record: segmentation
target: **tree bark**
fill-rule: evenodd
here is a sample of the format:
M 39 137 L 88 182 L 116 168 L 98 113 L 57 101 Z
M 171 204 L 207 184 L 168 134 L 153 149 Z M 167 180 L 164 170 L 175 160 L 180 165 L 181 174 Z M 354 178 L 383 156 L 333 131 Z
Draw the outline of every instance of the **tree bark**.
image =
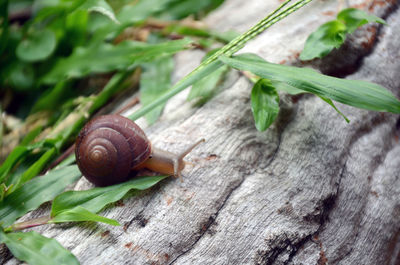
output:
M 172 178 L 137 196 L 124 199 L 123 206 L 106 208 L 101 215 L 119 220 L 125 226 L 119 227 L 91 223 L 55 225 L 34 228 L 44 235 L 56 239 L 76 256 L 82 264 L 388 264 L 393 265 L 400 264 L 400 121 L 398 115 L 361 110 L 339 104 L 338 108 L 351 120 L 349 124 L 326 103 L 313 95 L 281 96 L 281 110 L 276 122 L 265 132 L 258 132 L 255 127 L 250 107 L 251 83 L 239 73 L 231 73 L 223 85 L 225 89 L 199 109 L 184 101 L 189 91 L 182 92 L 169 102 L 160 121 L 145 130 L 155 146 L 176 152 L 203 136 L 207 141 L 194 150 L 188 157 L 195 165 L 184 170 L 184 183 Z M 371 81 L 386 87 L 399 98 L 400 92 L 400 14 L 397 1 L 350 1 L 351 5 L 364 9 L 386 19 L 389 26 L 368 24 L 349 37 L 344 46 L 324 59 L 306 63 L 299 62 L 298 56 L 308 35 L 323 23 L 334 18 L 345 3 L 330 0 L 314 2 L 276 25 L 245 47 L 242 52 L 255 52 L 270 62 L 315 67 L 326 73 L 347 78 Z M 219 31 L 234 29 L 243 32 L 279 5 L 278 1 L 242 0 L 227 0 L 224 4 L 206 19 L 207 24 Z M 176 81 L 198 65 L 204 53 L 197 51 L 187 51 L 176 57 L 178 70 L 175 74 Z M 27 219 L 48 214 L 48 208 L 44 207 L 23 218 Z M 91 186 L 82 177 L 75 189 L 86 189 Z M 18 260 L 12 259 L 5 264 L 18 264 Z

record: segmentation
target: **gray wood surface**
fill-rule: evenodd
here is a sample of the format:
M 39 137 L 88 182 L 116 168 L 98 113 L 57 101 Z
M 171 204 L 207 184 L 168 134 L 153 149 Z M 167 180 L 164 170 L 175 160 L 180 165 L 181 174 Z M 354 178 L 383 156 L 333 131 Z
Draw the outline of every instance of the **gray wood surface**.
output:
M 361 110 L 337 104 L 352 122 L 348 125 L 331 107 L 315 96 L 307 95 L 296 97 L 282 95 L 280 112 L 277 121 L 265 132 L 257 132 L 252 119 L 249 96 L 251 84 L 237 72 L 231 74 L 224 84 L 225 89 L 201 108 L 195 108 L 185 101 L 188 91 L 182 92 L 169 102 L 160 121 L 146 130 L 154 145 L 172 151 L 178 151 L 203 136 L 207 141 L 192 152 L 187 158 L 195 164 L 184 169 L 184 182 L 170 178 L 156 187 L 137 196 L 124 199 L 123 205 L 108 208 L 101 214 L 120 221 L 125 227 L 112 227 L 101 224 L 68 224 L 39 227 L 34 230 L 54 238 L 76 255 L 82 264 L 393 264 L 400 264 L 400 121 L 398 115 Z M 400 13 L 397 1 L 350 1 L 350 3 L 385 18 L 390 26 L 368 25 L 356 32 L 341 49 L 324 59 L 305 66 L 313 66 L 331 74 L 375 82 L 400 95 Z M 243 52 L 254 52 L 272 62 L 300 65 L 297 57 L 308 35 L 324 22 L 334 18 L 338 10 L 344 7 L 344 1 L 316 1 L 275 26 L 244 47 Z M 207 24 L 218 30 L 234 29 L 243 32 L 277 6 L 280 1 L 246 0 L 227 0 L 224 4 L 206 19 Z M 203 53 L 198 51 L 186 51 L 175 58 L 180 69 L 174 74 L 176 81 L 198 65 Z M 48 212 L 48 205 L 24 217 L 24 219 L 40 216 Z M 85 189 L 91 186 L 82 178 L 74 188 Z M 19 264 L 14 258 L 5 264 Z

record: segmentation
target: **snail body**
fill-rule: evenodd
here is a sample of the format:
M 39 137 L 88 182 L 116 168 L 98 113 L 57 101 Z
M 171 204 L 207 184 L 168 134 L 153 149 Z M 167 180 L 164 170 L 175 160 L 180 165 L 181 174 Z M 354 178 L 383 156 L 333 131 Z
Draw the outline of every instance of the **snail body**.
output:
M 86 124 L 80 132 L 76 141 L 75 151 L 76 159 L 79 168 L 83 175 L 91 182 L 98 186 L 106 186 L 125 181 L 128 179 L 131 171 L 146 168 L 160 173 L 172 175 L 180 178 L 180 173 L 186 165 L 183 159 L 188 153 L 204 139 L 197 142 L 180 154 L 175 154 L 152 147 L 150 142 L 141 128 L 131 120 L 119 115 L 104 115 L 93 119 Z

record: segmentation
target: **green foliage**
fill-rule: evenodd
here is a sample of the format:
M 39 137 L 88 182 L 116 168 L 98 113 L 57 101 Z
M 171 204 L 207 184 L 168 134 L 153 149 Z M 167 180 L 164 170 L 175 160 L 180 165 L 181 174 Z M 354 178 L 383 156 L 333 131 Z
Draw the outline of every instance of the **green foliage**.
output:
M 83 191 L 68 191 L 61 194 L 54 199 L 51 211 L 51 218 L 56 217 L 66 211 L 69 211 L 77 207 L 82 207 L 93 213 L 97 213 L 108 204 L 120 200 L 130 189 L 143 190 L 151 187 L 168 176 L 153 176 L 151 177 L 139 177 L 127 182 L 111 186 L 95 188 Z
M 167 91 L 151 103 L 143 107 L 136 112 L 128 116 L 129 119 L 135 120 L 149 112 L 153 110 L 153 109 L 161 104 L 164 104 L 167 100 L 186 88 L 217 70 L 220 67 L 224 65 L 218 61 L 214 61 L 208 64 L 204 64 L 197 68 L 192 72 L 179 81 L 172 87 Z
M 88 210 L 80 206 L 77 206 L 73 208 L 62 212 L 58 214 L 48 222 L 51 223 L 73 222 L 76 222 L 85 221 L 100 222 L 108 224 L 115 226 L 119 226 L 120 225 L 118 221 L 95 214 Z
M 41 31 L 33 31 L 30 35 L 29 32 L 26 39 L 19 43 L 16 50 L 16 54 L 19 59 L 23 61 L 32 62 L 41 61 L 45 59 L 51 55 L 54 51 L 56 47 L 56 37 L 54 33 L 49 29 L 45 29 Z
M 56 240 L 45 237 L 34 231 L 22 233 L 9 233 L 7 234 L 0 230 L 0 242 L 5 243 L 15 257 L 32 265 L 52 265 L 57 264 L 72 265 L 76 265 L 80 264 L 76 257 L 60 245 Z
M 331 52 L 334 48 L 338 48 L 344 43 L 346 35 L 346 28 L 344 24 L 340 21 L 334 20 L 324 24 L 308 37 L 304 49 L 300 55 L 300 60 L 310 60 L 317 57 L 321 58 L 325 56 Z
M 163 10 L 158 16 L 164 19 L 181 19 L 186 17 L 189 15 L 194 14 L 198 16 L 202 15 L 201 13 L 205 14 L 207 12 L 214 9 L 224 2 L 223 0 L 204 0 L 200 1 L 192 0 L 170 0 Z
M 216 70 L 212 73 L 211 73 L 205 78 L 201 79 L 194 83 L 191 89 L 187 99 L 192 100 L 197 99 L 199 104 L 201 104 L 207 101 L 215 95 L 220 84 L 222 83 L 229 68 L 226 66 L 222 66 Z
M 59 170 L 55 170 L 44 176 L 33 179 L 26 183 L 4 198 L 4 199 L 0 204 L 0 225 L 4 227 L 12 225 L 16 219 L 22 216 L 30 211 L 38 208 L 43 203 L 51 200 L 59 194 L 69 185 L 78 179 L 81 175 L 81 174 L 76 166 L 69 166 Z
M 124 88 L 123 83 L 127 77 L 131 74 L 132 70 L 126 70 L 128 71 L 124 71 L 114 74 L 113 76 L 108 82 L 103 89 L 97 96 L 92 99 L 90 108 L 89 109 L 89 113 L 91 114 L 105 104 L 111 97 L 122 89 Z
M 361 10 L 353 8 L 343 9 L 337 16 L 337 19 L 326 23 L 321 26 L 308 37 L 304 49 L 300 55 L 300 60 L 310 60 L 316 58 L 321 58 L 327 55 L 335 48 L 339 48 L 344 43 L 347 34 L 353 33 L 357 28 L 371 22 L 375 22 L 385 24 L 384 20 Z
M 309 92 L 302 90 L 299 89 L 292 86 L 287 83 L 282 82 L 278 81 L 273 81 L 269 80 L 276 89 L 276 90 L 285 92 L 292 95 L 296 95 L 304 93 L 309 93 Z M 326 102 L 345 119 L 346 122 L 350 122 L 348 118 L 341 112 L 340 112 L 331 100 L 325 97 L 319 96 L 320 98 Z
M 47 149 L 55 147 L 57 152 L 59 152 L 61 148 L 71 135 L 76 134 L 81 127 L 85 123 L 87 113 L 92 113 L 100 107 L 113 95 L 121 89 L 123 80 L 129 75 L 130 71 L 118 73 L 113 76 L 101 92 L 96 96 L 83 100 L 84 104 L 82 109 L 77 109 L 68 115 L 70 117 L 74 117 L 75 122 L 62 130 L 55 127 L 55 132 L 47 134 L 48 138 L 35 143 L 30 143 L 41 131 L 40 127 L 30 132 L 24 139 L 10 154 L 0 168 L 0 181 L 6 181 L 6 185 L 12 185 L 18 183 L 24 183 L 23 179 L 29 179 L 33 177 L 35 173 L 38 174 L 53 156 L 54 152 L 46 153 L 44 152 L 51 152 Z M 31 166 L 27 168 L 25 172 L 14 174 L 10 176 L 10 173 L 15 166 L 22 161 L 26 160 L 32 155 L 32 151 L 42 149 L 43 153 L 42 158 L 37 161 Z M 15 187 L 8 187 L 7 195 L 14 191 Z M 64 120 L 61 120 L 58 126 L 63 127 Z M 42 101 L 38 101 L 38 106 L 41 106 Z
M 19 61 L 10 64 L 10 66 L 5 68 L 7 71 L 7 76 L 9 84 L 13 87 L 14 90 L 19 92 L 28 91 L 33 88 L 35 80 L 35 73 L 34 69 L 31 64 L 26 63 Z
M 382 19 L 374 15 L 370 14 L 367 13 L 361 10 L 353 8 L 343 9 L 337 16 L 337 19 L 346 25 L 347 31 L 348 33 L 352 33 L 359 27 L 371 22 L 376 22 L 382 24 L 386 24 L 386 22 Z
M 276 89 L 270 81 L 266 79 L 260 79 L 253 87 L 251 93 L 251 107 L 256 127 L 260 131 L 265 131 L 275 120 L 279 112 L 279 96 Z
M 57 169 L 44 176 L 33 179 L 46 165 L 77 133 L 89 116 L 101 107 L 113 96 L 126 87 L 125 81 L 130 77 L 135 68 L 142 68 L 141 87 L 143 108 L 131 115 L 131 120 L 147 115 L 151 123 L 156 120 L 167 100 L 189 86 L 194 85 L 189 98 L 208 99 L 214 93 L 230 66 L 242 70 L 248 70 L 263 78 L 254 87 L 251 94 L 252 107 L 257 129 L 264 130 L 273 122 L 279 112 L 279 90 L 294 94 L 307 92 L 315 94 L 337 110 L 332 99 L 355 107 L 400 113 L 400 102 L 390 93 L 380 86 L 362 81 L 342 80 L 321 75 L 312 70 L 271 64 L 258 57 L 243 55 L 229 58 L 250 40 L 277 22 L 312 1 L 300 0 L 288 7 L 289 0 L 242 35 L 238 36 L 223 34 L 206 29 L 180 25 L 178 21 L 168 21 L 164 29 L 152 29 L 148 38 L 141 42 L 130 39 L 141 39 L 141 35 L 130 36 L 124 30 L 148 31 L 146 24 L 149 17 L 175 20 L 191 15 L 201 17 L 224 1 L 166 0 L 140 0 L 125 6 L 125 1 L 85 0 L 72 1 L 54 0 L 50 1 L 38 1 L 34 15 L 24 26 L 10 26 L 1 19 L 9 16 L 5 10 L 0 11 L 0 22 L 4 28 L 0 33 L 0 63 L 7 66 L 0 69 L 0 85 L 9 90 L 24 94 L 28 102 L 39 101 L 27 107 L 33 115 L 43 111 L 51 112 L 46 139 L 31 143 L 41 130 L 41 128 L 30 135 L 13 151 L 0 168 L 0 220 L 7 231 L 28 228 L 26 223 L 14 224 L 15 220 L 28 212 L 37 208 L 44 202 L 54 199 L 50 216 L 35 224 L 83 221 L 93 221 L 119 225 L 117 221 L 96 214 L 108 204 L 123 198 L 131 189 L 141 190 L 149 188 L 167 176 L 137 178 L 114 186 L 80 191 L 64 191 L 65 187 L 79 178 L 80 174 L 76 166 L 66 166 L 74 161 L 73 155 Z M 34 233 L 5 233 L 0 230 L 0 241 L 6 243 L 16 257 L 33 264 L 76 264 L 77 260 L 57 243 Z M 168 41 L 169 35 L 194 36 L 203 47 L 210 47 L 217 41 L 228 44 L 207 56 L 200 66 L 169 89 L 172 67 L 172 55 L 181 50 L 194 47 L 189 40 Z M 330 34 L 321 37 L 320 50 L 327 50 L 325 40 L 330 45 L 336 45 L 346 37 L 338 33 L 343 23 L 348 33 L 373 19 L 356 11 L 349 11 L 339 14 L 338 19 L 342 24 L 333 23 L 325 30 Z M 105 83 L 98 87 L 91 87 L 89 81 L 97 80 L 98 73 L 108 74 Z M 48 253 L 42 254 L 43 249 L 51 249 Z M 151 44 L 155 38 L 158 44 Z
M 142 0 L 133 5 L 127 5 L 123 6 L 117 16 L 117 17 L 121 24 L 136 23 L 142 21 L 151 16 L 157 16 L 155 15 L 165 9 L 168 4 L 171 0 Z
M 311 69 L 305 68 L 300 68 L 269 63 L 257 56 L 240 55 L 231 58 L 225 57 L 221 57 L 221 61 L 236 69 L 249 71 L 263 78 L 267 78 L 275 81 L 282 82 L 297 89 L 317 95 L 332 105 L 330 100 L 334 100 L 352 106 L 364 109 L 396 113 L 400 113 L 400 101 L 392 94 L 387 90 L 379 85 L 363 81 L 341 79 L 323 75 Z
M 217 51 L 209 57 L 190 73 L 180 80 L 172 87 L 157 99 L 150 104 L 148 104 L 129 116 L 130 119 L 135 120 L 144 115 L 159 105 L 164 103 L 169 99 L 189 86 L 202 79 L 217 70 L 218 68 L 223 66 L 223 63 L 218 60 L 220 56 L 230 56 L 242 48 L 245 44 L 247 42 L 255 37 L 276 23 L 302 7 L 313 0 L 301 0 L 290 6 L 284 9 L 285 6 L 291 2 L 291 0 L 286 0 L 285 2 L 259 22 L 244 33 L 230 41 L 230 42 Z
M 167 42 L 156 44 L 148 44 L 141 42 L 125 41 L 117 45 L 113 45 L 106 43 L 100 45 L 85 47 L 80 47 L 75 50 L 69 58 L 59 60 L 50 72 L 44 77 L 43 81 L 48 84 L 57 82 L 66 78 L 77 78 L 82 77 L 91 73 L 96 73 L 109 72 L 115 70 L 123 70 L 138 64 L 154 60 L 154 59 L 170 55 L 187 48 L 191 41 L 187 39 Z M 96 59 L 101 58 L 101 60 Z
M 29 150 L 29 148 L 25 146 L 18 146 L 13 149 L 13 150 L 7 157 L 7 158 L 0 168 L 0 182 L 3 182 L 6 178 L 9 173 L 14 166 L 20 159 L 24 157 L 24 156 Z
M 70 85 L 68 82 L 64 81 L 59 81 L 55 86 L 50 88 L 45 92 L 44 92 L 42 97 L 38 99 L 34 105 L 33 106 L 31 112 L 35 113 L 34 112 L 46 110 L 54 110 L 60 107 L 60 106 L 67 95 L 67 94 L 69 90 L 66 86 Z
M 119 23 L 113 10 L 109 4 L 104 0 L 87 0 L 78 8 L 81 10 L 86 10 L 90 12 L 97 12 L 107 17 L 115 23 Z
M 188 47 L 189 40 L 169 42 L 167 38 L 160 39 L 160 43 L 156 45 L 151 45 L 144 42 L 139 43 L 127 40 L 121 43 L 113 41 L 123 30 L 134 25 L 140 26 L 149 17 L 167 17 L 175 19 L 193 14 L 205 14 L 219 5 L 222 1 L 206 1 L 201 4 L 192 0 L 179 1 L 175 0 L 141 0 L 127 5 L 122 1 L 115 1 L 111 2 L 117 9 L 116 13 L 106 0 L 74 1 L 66 1 L 56 0 L 52 1 L 35 1 L 34 6 L 34 16 L 22 26 L 14 24 L 10 26 L 7 19 L 8 15 L 7 10 L 12 10 L 10 16 L 32 9 L 32 3 L 27 2 L 22 5 L 14 2 L 10 4 L 6 1 L 2 1 L 3 8 L 0 17 L 6 18 L 2 22 L 0 53 L 0 63 L 6 67 L 0 68 L 0 85 L 4 88 L 10 88 L 16 91 L 24 91 L 28 92 L 34 88 L 38 93 L 25 95 L 34 98 L 28 102 L 32 102 L 44 91 L 50 90 L 47 84 L 54 84 L 65 78 L 81 78 L 89 74 L 109 72 L 117 70 L 126 71 L 129 67 L 138 66 L 144 62 L 150 62 L 163 56 L 167 56 Z M 49 107 L 43 108 L 47 103 L 55 104 L 51 97 L 41 99 L 41 107 L 35 106 L 32 110 L 55 110 Z M 189 10 L 185 8 L 185 14 L 174 11 L 169 12 L 168 7 L 176 7 L 182 4 L 194 7 Z M 72 96 L 68 91 L 71 87 L 57 89 L 59 99 L 66 94 Z M 206 36 L 202 38 L 215 39 L 205 30 Z M 23 107 L 29 110 L 30 105 Z M 57 102 L 58 106 L 63 102 Z
M 20 160 L 30 151 L 35 147 L 33 146 L 28 146 L 41 131 L 42 129 L 41 127 L 37 127 L 28 133 L 17 147 L 15 147 L 12 151 L 7 157 L 3 164 L 1 165 L 0 170 L 0 183 L 6 180 L 6 178 L 9 173 L 15 165 Z
M 16 183 L 10 183 L 14 185 L 13 186 L 12 190 L 14 190 L 18 188 L 23 184 L 33 178 L 37 176 L 44 168 L 47 164 L 49 160 L 53 157 L 57 149 L 53 147 L 48 150 L 34 163 L 22 174 L 20 178 L 18 178 Z
M 219 86 L 223 81 L 227 73 L 229 68 L 225 65 L 220 67 L 214 71 L 208 74 L 207 78 L 200 79 L 193 84 L 189 94 L 187 100 L 192 100 L 197 99 L 197 103 L 201 105 L 210 99 L 217 91 Z M 202 61 L 204 61 L 215 54 L 219 49 L 214 49 L 207 53 L 204 57 Z
M 117 17 L 121 23 L 132 23 L 140 21 L 150 16 L 165 20 L 177 20 L 182 19 L 188 16 L 193 15 L 198 18 L 202 16 L 216 8 L 225 1 L 223 0 L 205 0 L 201 1 L 195 0 L 141 0 L 135 5 L 126 5 L 122 7 Z M 118 8 L 119 4 L 115 0 L 112 4 Z
M 334 110 L 344 118 L 347 123 L 351 122 L 350 121 L 334 104 L 332 100 L 328 98 L 321 96 L 319 96 L 322 100 L 329 104 Z
M 173 57 L 166 57 L 143 65 L 143 72 L 141 76 L 140 83 L 140 99 L 142 104 L 145 105 L 150 103 L 153 101 L 166 91 L 171 85 L 171 77 L 174 65 Z M 157 120 L 161 113 L 163 109 L 165 104 L 160 104 L 157 108 L 146 114 L 145 117 L 149 124 L 153 124 Z

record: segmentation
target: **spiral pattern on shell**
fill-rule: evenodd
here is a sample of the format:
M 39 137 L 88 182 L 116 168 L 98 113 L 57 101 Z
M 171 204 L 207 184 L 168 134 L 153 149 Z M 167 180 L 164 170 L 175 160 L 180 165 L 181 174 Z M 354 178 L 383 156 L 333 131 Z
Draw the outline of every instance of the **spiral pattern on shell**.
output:
M 79 134 L 76 143 L 75 151 L 77 164 L 83 175 L 91 182 L 98 186 L 107 186 L 127 180 L 130 171 L 134 167 L 146 160 L 150 156 L 151 150 L 151 145 L 141 128 L 132 121 L 120 115 L 104 115 L 96 118 L 87 123 L 82 129 Z

